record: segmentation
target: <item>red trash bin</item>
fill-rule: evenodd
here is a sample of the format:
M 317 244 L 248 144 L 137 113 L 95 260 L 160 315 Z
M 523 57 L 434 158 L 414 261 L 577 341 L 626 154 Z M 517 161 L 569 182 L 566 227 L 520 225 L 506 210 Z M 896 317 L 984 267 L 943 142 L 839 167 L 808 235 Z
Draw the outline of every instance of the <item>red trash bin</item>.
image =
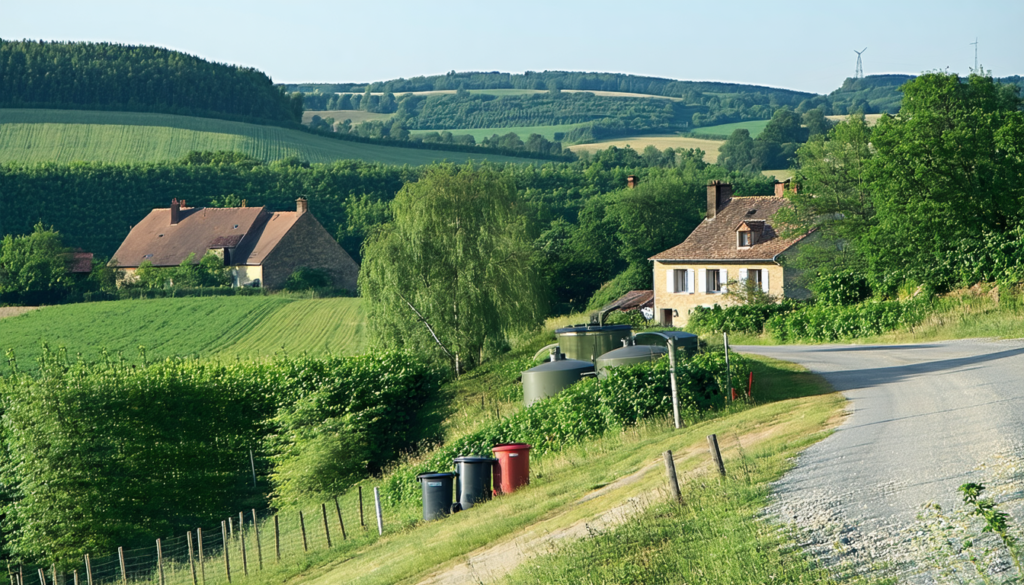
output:
M 529 455 L 530 445 L 519 443 L 494 446 L 492 450 L 498 461 L 493 467 L 494 495 L 511 493 L 520 487 L 529 484 Z

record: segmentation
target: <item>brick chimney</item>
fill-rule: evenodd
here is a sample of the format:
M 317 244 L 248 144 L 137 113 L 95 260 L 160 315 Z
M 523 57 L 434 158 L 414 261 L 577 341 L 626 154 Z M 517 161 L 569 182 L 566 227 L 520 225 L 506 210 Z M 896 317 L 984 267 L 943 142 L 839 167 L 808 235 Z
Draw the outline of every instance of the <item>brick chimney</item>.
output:
M 177 199 L 173 198 L 170 207 L 170 225 L 177 225 L 180 220 L 180 205 Z
M 725 183 L 716 180 L 709 182 L 707 189 L 707 219 L 715 219 L 718 210 L 728 202 L 731 197 L 733 192 L 731 184 Z
M 635 175 L 631 175 L 627 177 L 627 188 L 631 189 L 635 188 L 639 182 L 639 178 Z
M 296 198 L 296 209 L 298 214 L 301 215 L 308 212 L 308 204 L 307 199 L 303 197 Z
M 774 195 L 778 197 L 784 197 L 786 191 L 790 190 L 790 180 L 783 181 L 775 181 L 775 190 Z

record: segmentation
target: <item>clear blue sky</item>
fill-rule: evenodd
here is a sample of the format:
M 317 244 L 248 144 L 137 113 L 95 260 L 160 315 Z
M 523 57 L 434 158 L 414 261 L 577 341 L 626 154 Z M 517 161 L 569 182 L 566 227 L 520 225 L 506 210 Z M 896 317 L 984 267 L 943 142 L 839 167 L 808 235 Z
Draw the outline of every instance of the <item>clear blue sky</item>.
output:
M 555 0 L 473 1 L 378 1 L 340 2 L 148 0 L 112 1 L 0 0 L 0 38 L 120 42 L 161 46 L 191 53 L 211 60 L 254 67 L 269 74 L 275 82 L 358 82 L 458 71 L 566 70 L 620 72 L 688 80 L 715 80 L 759 84 L 826 93 L 854 74 L 857 50 L 868 47 L 864 57 L 864 74 L 911 73 L 940 69 L 967 74 L 974 63 L 973 40 L 979 39 L 979 62 L 997 76 L 1024 74 L 1024 0 L 973 0 L 767 2 L 740 0 L 716 1 L 559 1 Z

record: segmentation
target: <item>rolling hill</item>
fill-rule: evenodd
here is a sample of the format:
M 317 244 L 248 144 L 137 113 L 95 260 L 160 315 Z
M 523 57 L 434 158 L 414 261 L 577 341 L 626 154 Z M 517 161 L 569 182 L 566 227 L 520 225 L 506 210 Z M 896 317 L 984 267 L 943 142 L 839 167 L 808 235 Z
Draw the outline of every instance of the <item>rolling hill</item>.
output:
M 283 296 L 233 297 L 175 298 L 87 303 L 46 307 L 20 315 L 0 319 L 0 348 L 14 350 L 19 368 L 34 371 L 43 341 L 51 347 L 66 347 L 69 355 L 79 354 L 86 360 L 98 360 L 105 349 L 115 360 L 119 351 L 129 361 L 139 360 L 142 346 L 148 360 L 179 356 L 212 356 L 226 359 L 266 357 L 280 351 L 292 354 L 302 352 L 356 355 L 365 350 L 365 318 L 360 299 L 346 298 L 306 300 Z M 9 368 L 5 360 L 0 367 L 0 374 Z
M 323 163 L 351 159 L 397 165 L 417 166 L 440 161 L 462 162 L 485 159 L 494 162 L 527 162 L 526 159 L 490 154 L 483 150 L 479 153 L 472 153 L 406 148 L 329 139 L 296 130 L 215 119 L 152 113 L 30 109 L 0 109 L 0 163 L 87 162 L 130 163 L 171 161 L 180 159 L 189 151 L 237 150 L 263 161 L 279 160 L 294 156 L 311 163 Z

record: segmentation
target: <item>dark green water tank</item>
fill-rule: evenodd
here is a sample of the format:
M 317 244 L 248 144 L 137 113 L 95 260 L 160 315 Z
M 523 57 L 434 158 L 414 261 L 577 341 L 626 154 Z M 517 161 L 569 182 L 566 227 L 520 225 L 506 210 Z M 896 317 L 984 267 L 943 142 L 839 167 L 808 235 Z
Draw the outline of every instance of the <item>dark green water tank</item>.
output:
M 562 352 L 570 359 L 588 361 L 592 362 L 598 357 L 614 349 L 622 346 L 622 340 L 630 338 L 632 331 L 631 325 L 577 325 L 556 330 L 557 339 Z
M 668 354 L 668 350 L 664 347 L 652 345 L 630 345 L 603 354 L 596 360 L 596 367 L 598 378 L 606 378 L 610 368 L 637 364 L 656 360 Z
M 594 372 L 594 364 L 588 361 L 583 361 L 572 359 L 558 359 L 540 365 L 523 372 L 522 376 L 525 406 L 529 406 L 542 399 L 553 396 L 579 380 L 588 372 Z
M 659 331 L 659 333 L 673 338 L 677 350 L 683 351 L 685 356 L 691 356 L 697 352 L 698 335 L 682 331 Z M 653 345 L 667 347 L 667 342 L 664 338 L 657 335 L 638 333 L 635 341 L 636 345 Z

